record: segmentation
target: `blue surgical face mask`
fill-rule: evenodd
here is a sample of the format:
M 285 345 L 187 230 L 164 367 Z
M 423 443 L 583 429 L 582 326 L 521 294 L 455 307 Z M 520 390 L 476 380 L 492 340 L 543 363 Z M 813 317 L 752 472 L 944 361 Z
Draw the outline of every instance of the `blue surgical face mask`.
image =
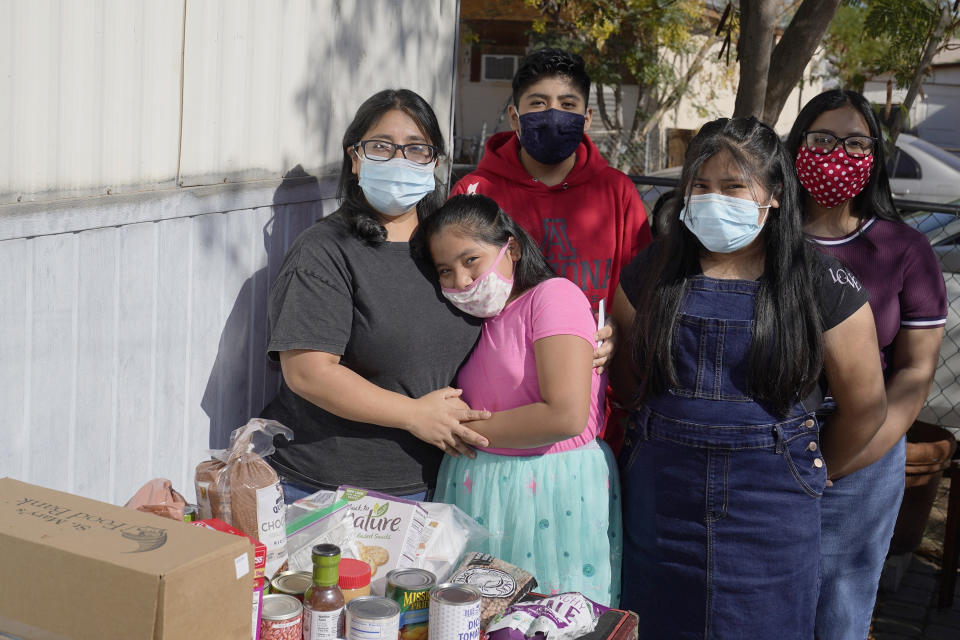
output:
M 374 161 L 360 157 L 359 185 L 368 203 L 379 212 L 388 216 L 397 216 L 409 210 L 435 189 L 434 169 L 437 161 L 422 165 L 399 157 L 384 161 Z
M 549 165 L 562 162 L 575 152 L 583 137 L 585 122 L 585 115 L 556 109 L 550 109 L 543 111 L 535 111 L 519 115 L 520 128 L 519 137 L 521 146 L 538 162 Z
M 768 209 L 771 205 L 759 205 L 755 201 L 717 194 L 701 194 L 689 196 L 680 214 L 687 227 L 709 251 L 719 253 L 729 253 L 749 245 L 762 230 L 763 224 L 758 222 L 761 210 Z

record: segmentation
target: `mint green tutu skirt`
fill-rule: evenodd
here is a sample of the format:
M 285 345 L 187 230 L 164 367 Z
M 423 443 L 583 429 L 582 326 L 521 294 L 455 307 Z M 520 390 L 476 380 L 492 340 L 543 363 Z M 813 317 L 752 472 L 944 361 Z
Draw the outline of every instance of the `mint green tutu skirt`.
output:
M 613 456 L 607 444 L 601 441 L 594 441 L 582 447 L 565 452 L 526 457 L 497 455 L 478 451 L 475 459 L 445 456 L 440 468 L 435 500 L 455 504 L 489 530 L 492 535 L 485 547 L 471 550 L 482 551 L 529 571 L 536 577 L 540 593 L 580 592 L 601 605 L 615 606 L 619 603 L 622 533 L 619 478 Z

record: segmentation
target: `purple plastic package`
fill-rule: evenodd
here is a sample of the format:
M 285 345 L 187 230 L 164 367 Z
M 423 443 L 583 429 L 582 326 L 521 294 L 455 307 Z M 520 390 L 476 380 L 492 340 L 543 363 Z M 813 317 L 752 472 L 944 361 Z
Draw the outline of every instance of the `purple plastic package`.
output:
M 573 640 L 592 631 L 595 627 L 600 616 L 610 608 L 592 602 L 580 593 L 562 593 L 535 601 L 516 603 L 507 608 L 503 615 L 487 628 L 488 640 L 568 640 Z

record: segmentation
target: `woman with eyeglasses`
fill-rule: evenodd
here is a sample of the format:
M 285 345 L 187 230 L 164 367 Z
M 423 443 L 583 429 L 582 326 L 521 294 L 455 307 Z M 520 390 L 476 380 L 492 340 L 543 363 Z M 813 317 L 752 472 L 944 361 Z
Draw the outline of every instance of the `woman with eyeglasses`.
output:
M 279 361 L 284 379 L 278 395 L 262 414 L 294 429 L 294 440 L 280 445 L 270 461 L 281 477 L 287 503 L 320 489 L 334 490 L 343 483 L 422 500 L 435 483 L 442 454 L 474 456 L 472 446 L 486 446 L 488 441 L 462 423 L 489 417 L 488 411 L 471 411 L 450 384 L 480 334 L 479 320 L 459 311 L 442 297 L 430 263 L 412 254 L 409 242 L 419 223 L 443 203 L 445 194 L 433 177 L 437 158 L 444 153 L 444 139 L 435 114 L 425 99 L 410 90 L 384 90 L 373 95 L 359 107 L 342 140 L 344 152 L 338 192 L 340 209 L 303 232 L 292 245 L 269 294 L 269 357 Z
M 800 112 L 785 143 L 795 162 L 796 172 L 804 191 L 804 232 L 820 250 L 838 259 L 845 266 L 830 275 L 836 280 L 851 282 L 869 292 L 881 355 L 888 406 L 885 422 L 863 451 L 846 464 L 828 471 L 833 484 L 825 490 L 822 503 L 821 587 L 815 635 L 819 640 L 861 640 L 867 637 L 879 579 L 904 491 L 905 435 L 927 398 L 935 371 L 946 318 L 945 288 L 941 270 L 925 236 L 902 222 L 891 197 L 879 122 L 871 105 L 860 93 L 832 89 L 813 98 Z M 829 396 L 824 408 L 828 413 L 831 406 Z

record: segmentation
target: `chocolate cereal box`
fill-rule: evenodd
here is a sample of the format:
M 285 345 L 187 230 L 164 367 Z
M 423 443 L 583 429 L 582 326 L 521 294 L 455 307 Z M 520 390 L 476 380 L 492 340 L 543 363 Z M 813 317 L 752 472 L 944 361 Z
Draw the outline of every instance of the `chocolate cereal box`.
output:
M 338 488 L 337 499 L 343 498 L 347 500 L 347 508 L 351 514 L 357 537 L 357 558 L 368 563 L 371 569 L 371 591 L 377 595 L 384 596 L 387 572 L 397 568 L 416 567 L 417 548 L 421 538 L 427 517 L 427 512 L 419 503 L 347 485 Z

